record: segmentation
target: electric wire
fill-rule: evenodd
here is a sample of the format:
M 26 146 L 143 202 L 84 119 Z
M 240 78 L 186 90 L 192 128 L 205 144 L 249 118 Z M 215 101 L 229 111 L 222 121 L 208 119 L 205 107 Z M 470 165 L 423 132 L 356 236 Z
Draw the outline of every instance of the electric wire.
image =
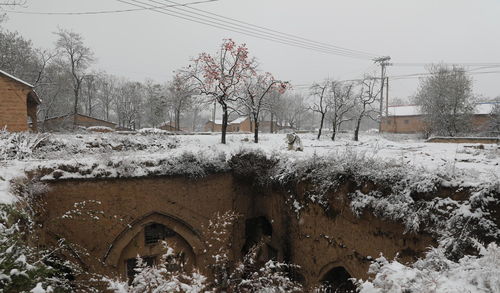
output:
M 197 13 L 197 15 L 209 17 L 203 14 L 214 16 L 209 18 L 216 20 L 220 20 L 240 26 L 257 30 L 263 33 L 275 36 L 282 37 L 286 37 L 298 41 L 308 43 L 316 46 L 321 47 L 328 49 L 332 49 L 339 50 L 346 53 L 358 54 L 361 56 L 366 56 L 372 59 L 381 56 L 379 55 L 357 50 L 354 50 L 346 48 L 312 40 L 295 35 L 282 32 L 262 26 L 256 25 L 243 21 L 233 18 L 228 17 L 218 14 L 214 13 L 204 10 L 192 7 L 185 7 L 188 9 L 178 8 L 176 7 L 175 9 L 187 12 L 191 10 L 200 12 L 201 14 Z M 177 2 L 170 0 L 162 0 L 162 1 L 175 4 L 179 4 Z
M 163 8 L 159 8 L 150 10 L 193 22 L 202 24 L 213 27 L 238 33 L 287 45 L 315 51 L 328 54 L 360 59 L 370 59 L 367 57 L 350 53 L 342 52 L 337 50 L 321 48 L 306 43 L 302 43 L 297 41 L 284 38 L 277 38 L 254 31 L 225 23 L 221 21 L 216 22 L 205 18 L 205 19 L 189 14 L 176 11 L 171 9 Z M 117 0 L 117 1 L 143 8 L 153 6 L 151 4 L 136 0 Z
M 220 1 L 218 0 L 203 0 L 205 1 L 200 1 L 185 3 L 168 4 L 160 6 L 148 8 L 125 9 L 117 10 L 92 11 L 78 12 L 45 12 L 27 11 L 7 10 L 3 10 L 4 12 L 16 14 L 41 15 L 91 15 L 108 14 L 123 13 L 139 11 L 151 10 L 159 8 L 168 7 L 174 7 L 181 6 L 188 7 L 189 5 L 193 5 L 206 3 Z

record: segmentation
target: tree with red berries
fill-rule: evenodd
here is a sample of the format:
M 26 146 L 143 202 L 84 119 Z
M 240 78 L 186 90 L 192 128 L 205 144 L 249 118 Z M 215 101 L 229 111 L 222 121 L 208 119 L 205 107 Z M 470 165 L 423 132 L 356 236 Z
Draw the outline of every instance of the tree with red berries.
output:
M 206 96 L 210 101 L 215 101 L 222 107 L 222 130 L 221 143 L 225 144 L 229 110 L 233 104 L 237 99 L 239 89 L 244 80 L 255 74 L 257 65 L 255 59 L 250 57 L 247 48 L 245 44 L 237 45 L 232 39 L 225 39 L 220 47 L 219 51 L 213 55 L 206 53 L 201 53 L 198 57 L 194 59 L 192 64 L 183 71 L 193 82 L 197 91 L 202 95 Z

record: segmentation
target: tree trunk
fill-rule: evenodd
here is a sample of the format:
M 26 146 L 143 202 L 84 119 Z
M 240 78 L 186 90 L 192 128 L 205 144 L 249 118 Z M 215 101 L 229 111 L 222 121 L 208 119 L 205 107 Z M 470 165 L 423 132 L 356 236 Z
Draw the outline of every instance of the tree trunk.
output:
M 331 140 L 333 141 L 335 140 L 337 127 L 335 120 L 332 125 L 332 133 Z
M 180 131 L 180 110 L 176 110 L 175 115 L 175 127 L 176 131 Z
M 195 132 L 196 128 L 196 124 L 198 113 L 198 109 L 196 106 L 193 111 L 193 115 L 192 128 L 192 132 Z
M 226 136 L 228 120 L 228 112 L 227 105 L 222 104 L 222 108 L 223 112 L 222 120 L 221 133 L 222 131 L 221 138 L 221 142 L 222 144 L 226 144 Z
M 254 143 L 258 143 L 259 126 L 258 118 L 256 117 L 254 117 L 255 122 L 253 123 L 255 123 L 254 132 Z
M 270 123 L 270 133 L 274 133 L 274 128 L 273 121 L 274 119 L 273 112 L 271 112 Z
M 325 114 L 321 113 L 320 126 L 318 133 L 317 139 L 320 140 L 321 134 L 322 134 L 322 130 L 324 122 Z
M 358 141 L 359 139 L 359 133 L 360 125 L 363 115 L 359 116 L 359 117 L 356 122 L 356 125 L 354 133 L 354 141 Z
M 109 121 L 109 104 L 106 104 L 105 109 L 106 114 L 105 112 L 106 120 L 107 121 Z
M 79 86 L 78 86 L 74 89 L 75 101 L 74 106 L 73 129 L 76 129 L 77 119 L 78 110 L 79 92 Z

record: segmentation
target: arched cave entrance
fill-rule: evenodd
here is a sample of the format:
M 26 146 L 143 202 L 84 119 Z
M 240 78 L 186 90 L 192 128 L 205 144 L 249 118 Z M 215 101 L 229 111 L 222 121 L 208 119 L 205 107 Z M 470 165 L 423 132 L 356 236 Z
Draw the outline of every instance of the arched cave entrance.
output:
M 137 265 L 137 256 L 139 255 L 147 266 L 153 266 L 159 264 L 166 250 L 165 243 L 174 250 L 175 254 L 172 257 L 176 259 L 175 265 L 169 264 L 166 268 L 172 271 L 180 270 L 180 266 L 192 267 L 195 266 L 196 258 L 192 247 L 184 238 L 169 227 L 163 224 L 155 222 L 150 222 L 143 226 L 143 228 L 129 243 L 123 250 L 120 257 L 120 262 L 122 267 L 121 271 L 125 273 L 129 282 L 132 281 L 136 273 L 135 269 Z
M 244 255 L 248 253 L 250 249 L 256 245 L 260 244 L 262 245 L 261 249 L 259 253 L 258 260 L 264 262 L 272 259 L 277 261 L 278 255 L 278 250 L 271 245 L 273 230 L 272 224 L 269 221 L 265 216 L 260 216 L 258 217 L 250 218 L 245 221 L 245 243 L 242 249 L 242 254 Z
M 351 276 L 345 268 L 341 266 L 338 266 L 331 269 L 324 275 L 320 281 L 321 285 L 321 292 L 328 293 L 356 293 L 356 287 L 352 281 L 350 280 Z
M 166 250 L 162 243 L 165 241 L 178 255 L 187 268 L 198 266 L 198 256 L 202 254 L 205 248 L 198 231 L 181 219 L 174 216 L 158 212 L 152 212 L 132 222 L 116 237 L 103 259 L 105 263 L 117 269 L 118 273 L 125 278 L 130 278 L 133 272 L 133 268 L 136 263 L 136 258 L 139 254 L 147 264 L 152 265 L 157 263 Z

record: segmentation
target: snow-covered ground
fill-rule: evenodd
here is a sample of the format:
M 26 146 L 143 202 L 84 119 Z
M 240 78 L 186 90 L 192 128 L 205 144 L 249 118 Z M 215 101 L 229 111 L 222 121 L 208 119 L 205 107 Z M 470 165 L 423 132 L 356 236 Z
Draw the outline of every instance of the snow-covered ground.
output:
M 224 161 L 242 150 L 260 150 L 269 155 L 277 155 L 291 161 L 310 158 L 314 156 L 340 156 L 346 153 L 353 153 L 381 161 L 391 161 L 396 164 L 418 168 L 430 173 L 442 173 L 451 174 L 460 181 L 461 186 L 474 185 L 499 180 L 500 168 L 500 146 L 495 144 L 429 143 L 410 135 L 383 135 L 367 133 L 361 134 L 359 143 L 351 140 L 352 135 L 348 133 L 339 134 L 336 141 L 331 141 L 326 134 L 318 141 L 315 134 L 300 134 L 304 148 L 303 152 L 288 151 L 284 134 L 260 134 L 258 144 L 253 143 L 253 134 L 228 134 L 226 146 L 220 143 L 220 134 L 204 135 L 171 135 L 159 132 L 144 132 L 136 134 L 99 133 L 71 134 L 55 134 L 43 135 L 25 134 L 12 138 L 13 134 L 1 134 L 0 139 L 0 202 L 9 202 L 13 200 L 9 193 L 8 181 L 17 176 L 22 176 L 25 171 L 41 168 L 49 168 L 56 169 L 61 165 L 69 166 L 73 165 L 90 169 L 84 174 L 61 171 L 57 173 L 57 178 L 91 177 L 96 176 L 116 177 L 121 176 L 131 177 L 151 174 L 149 169 L 166 160 L 170 162 L 170 167 L 178 169 L 183 166 L 175 166 L 175 158 L 191 153 L 196 157 L 202 157 L 206 160 Z M 134 166 L 144 162 L 147 167 Z M 30 149 L 37 143 L 37 147 Z
M 393 177 L 396 183 L 387 196 L 376 192 L 364 194 L 359 191 L 352 194 L 352 206 L 354 213 L 368 208 L 381 217 L 403 222 L 409 231 L 418 231 L 422 229 L 435 235 L 439 241 L 439 247 L 431 249 L 426 256 L 412 265 L 406 265 L 380 257 L 372 266 L 373 278 L 359 283 L 363 293 L 402 292 L 407 289 L 417 292 L 456 292 L 462 289 L 466 292 L 500 292 L 499 266 L 500 260 L 498 244 L 482 245 L 478 256 L 457 254 L 460 258 L 459 262 L 448 259 L 447 253 L 478 238 L 499 239 L 500 232 L 488 209 L 491 204 L 498 204 L 500 172 L 500 146 L 495 144 L 429 143 L 410 135 L 381 135 L 374 133 L 363 133 L 359 142 L 353 142 L 349 133 L 339 134 L 336 141 L 331 141 L 327 134 L 319 141 L 314 134 L 299 134 L 305 151 L 288 151 L 285 134 L 261 134 L 259 144 L 253 143 L 253 134 L 228 134 L 226 145 L 220 144 L 220 134 L 174 135 L 159 130 L 146 130 L 135 133 L 98 133 L 54 134 L 0 133 L 0 203 L 12 203 L 16 198 L 10 193 L 10 181 L 29 172 L 40 171 L 46 180 L 62 178 L 127 177 L 178 174 L 200 178 L 210 172 L 222 172 L 229 169 L 229 161 L 235 154 L 251 150 L 270 158 L 279 159 L 280 163 L 272 175 L 283 178 L 307 170 L 308 176 L 317 176 L 320 189 L 327 190 L 332 183 L 330 173 L 352 171 L 358 175 L 371 174 L 367 178 L 384 180 Z M 436 179 L 440 186 L 471 187 L 471 198 L 461 201 L 441 198 L 418 201 L 411 196 L 413 192 L 424 192 L 436 186 Z M 465 230 L 464 222 L 475 227 L 465 236 L 457 236 L 456 230 Z M 321 193 L 311 195 L 310 201 L 321 203 Z M 311 162 L 315 162 L 314 170 L 310 170 Z

